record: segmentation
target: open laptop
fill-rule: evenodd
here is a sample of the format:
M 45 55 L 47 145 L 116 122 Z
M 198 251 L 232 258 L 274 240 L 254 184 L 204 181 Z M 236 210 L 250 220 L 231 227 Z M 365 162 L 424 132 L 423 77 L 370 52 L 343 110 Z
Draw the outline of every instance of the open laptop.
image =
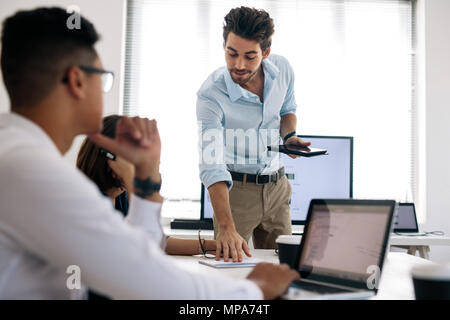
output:
M 322 199 L 312 199 L 310 205 L 303 236 L 300 244 L 296 268 L 301 276 L 301 280 L 292 283 L 283 299 L 365 299 L 376 294 L 383 264 L 387 249 L 394 213 L 396 209 L 396 202 L 389 200 Z
M 419 231 L 417 220 L 415 207 L 414 203 L 399 203 L 397 213 L 394 218 L 393 228 L 393 232 L 399 235 L 418 236 L 422 236 L 427 234 Z

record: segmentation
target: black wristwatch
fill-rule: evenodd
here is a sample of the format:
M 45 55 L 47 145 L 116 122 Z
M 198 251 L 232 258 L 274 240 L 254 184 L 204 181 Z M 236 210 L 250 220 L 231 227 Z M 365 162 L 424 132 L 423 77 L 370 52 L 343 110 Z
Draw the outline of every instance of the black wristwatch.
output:
M 285 135 L 285 137 L 283 139 L 283 143 L 287 143 L 285 142 L 291 137 L 295 135 L 296 135 L 296 131 L 293 131 Z
M 150 196 L 154 193 L 160 191 L 162 182 L 160 177 L 160 182 L 154 182 L 149 178 L 142 180 L 135 177 L 133 183 L 135 190 L 135 194 L 141 198 L 145 198 Z

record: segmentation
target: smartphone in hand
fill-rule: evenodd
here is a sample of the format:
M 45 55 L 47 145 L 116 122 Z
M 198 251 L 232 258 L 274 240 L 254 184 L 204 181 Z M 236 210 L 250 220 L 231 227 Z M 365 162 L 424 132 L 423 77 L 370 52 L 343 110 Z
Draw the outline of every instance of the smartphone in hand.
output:
M 285 144 L 287 145 L 272 146 L 268 146 L 268 150 L 270 151 L 283 153 L 288 154 L 292 154 L 301 156 L 306 157 L 310 157 L 328 154 L 326 149 L 323 149 L 307 147 L 299 146 L 300 145 Z

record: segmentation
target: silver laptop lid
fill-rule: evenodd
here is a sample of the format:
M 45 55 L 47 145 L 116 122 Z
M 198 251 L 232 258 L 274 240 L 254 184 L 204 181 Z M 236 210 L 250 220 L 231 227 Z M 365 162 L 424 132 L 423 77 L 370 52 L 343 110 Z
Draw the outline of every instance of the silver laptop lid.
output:
M 387 247 L 396 201 L 386 200 L 352 200 L 334 199 L 332 200 L 311 200 L 307 221 L 301 243 L 298 264 L 298 268 L 303 278 L 334 283 L 358 288 L 367 289 L 367 278 L 376 272 L 380 274 Z

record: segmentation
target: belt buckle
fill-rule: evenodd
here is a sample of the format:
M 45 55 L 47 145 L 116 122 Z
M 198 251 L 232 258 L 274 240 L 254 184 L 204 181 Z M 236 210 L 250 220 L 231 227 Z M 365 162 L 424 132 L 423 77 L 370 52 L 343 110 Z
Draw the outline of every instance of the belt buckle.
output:
M 280 178 L 279 173 L 279 171 L 276 171 L 276 178 L 275 183 L 277 183 Z

